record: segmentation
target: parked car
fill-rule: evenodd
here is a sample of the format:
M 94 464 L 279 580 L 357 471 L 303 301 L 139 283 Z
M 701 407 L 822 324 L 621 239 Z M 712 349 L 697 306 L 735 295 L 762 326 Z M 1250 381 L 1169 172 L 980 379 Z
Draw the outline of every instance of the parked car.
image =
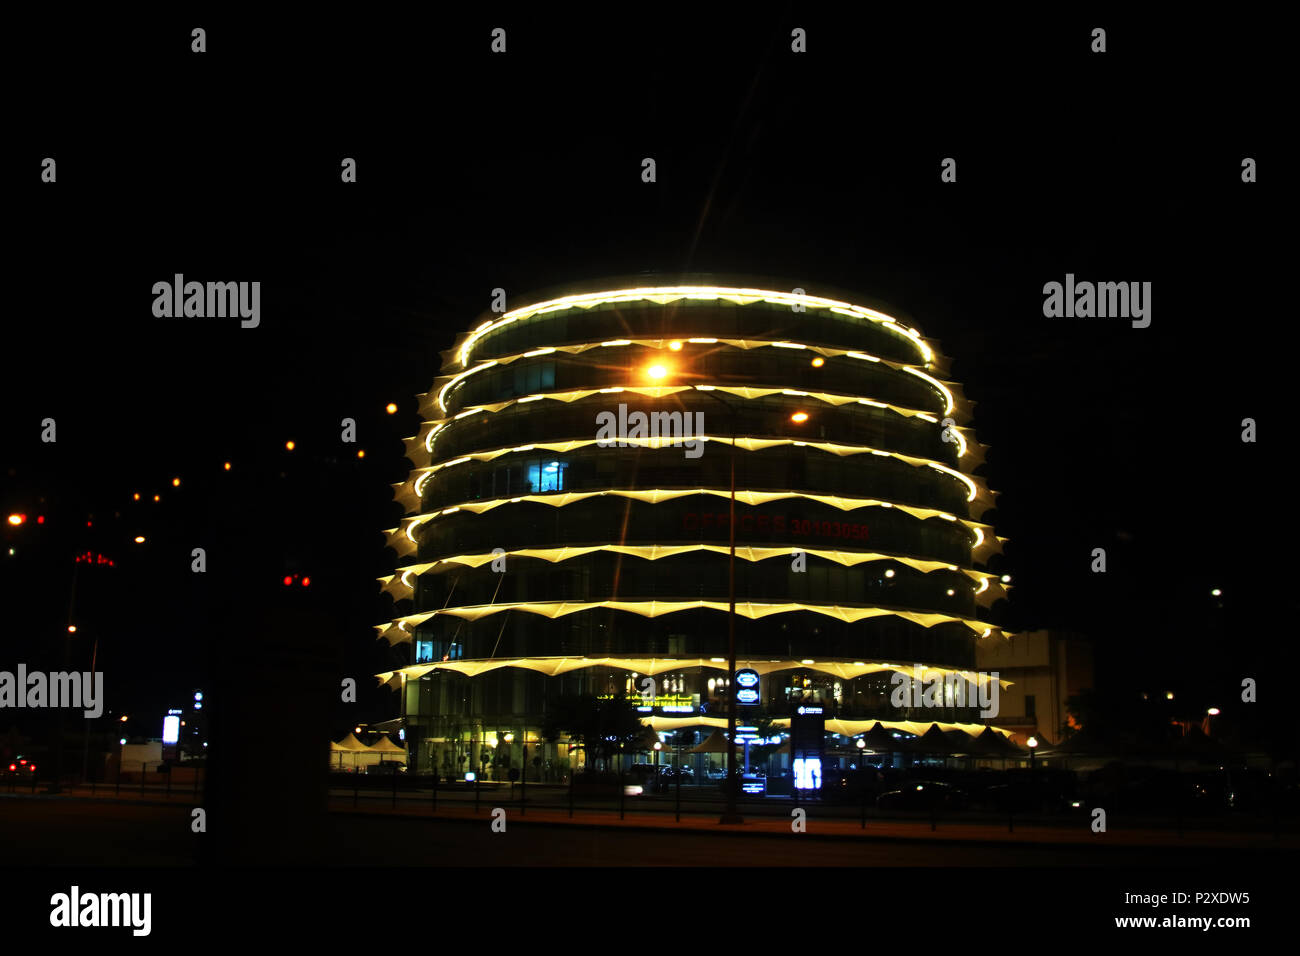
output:
M 377 774 L 382 775 L 389 775 L 405 773 L 407 769 L 406 765 L 395 761 L 385 761 L 385 762 L 369 765 L 364 768 L 365 773 L 373 775 Z
M 931 780 L 918 780 L 906 784 L 903 788 L 882 793 L 877 798 L 876 804 L 878 808 L 889 810 L 915 810 L 960 809 L 966 805 L 966 794 L 961 790 L 949 784 Z
M 25 783 L 30 784 L 35 777 L 36 765 L 25 757 L 17 757 L 5 766 L 5 778 L 7 782 Z

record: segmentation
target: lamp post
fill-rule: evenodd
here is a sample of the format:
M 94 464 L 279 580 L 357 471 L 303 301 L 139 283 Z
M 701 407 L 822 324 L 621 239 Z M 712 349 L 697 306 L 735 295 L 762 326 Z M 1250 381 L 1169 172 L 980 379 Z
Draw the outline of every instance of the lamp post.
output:
M 730 484 L 729 498 L 728 625 L 728 670 L 725 685 L 728 697 L 727 708 L 728 719 L 727 754 L 726 807 L 718 822 L 724 826 L 744 823 L 738 808 L 739 779 L 736 774 L 735 756 L 736 708 L 734 677 L 737 669 L 735 635 L 735 561 L 736 497 L 735 472 L 737 427 L 735 406 L 715 393 L 715 389 L 695 386 L 694 390 L 719 402 L 727 410 L 730 436 L 729 462 Z M 655 363 L 646 369 L 647 376 L 656 382 L 665 378 L 671 373 L 669 367 L 661 363 Z M 802 424 L 808 420 L 808 413 L 800 411 L 790 416 L 793 423 Z
M 1026 742 L 1030 752 L 1030 768 L 1031 790 L 1031 798 L 1033 802 L 1034 809 L 1038 810 L 1036 769 L 1035 758 L 1036 752 L 1039 742 L 1036 736 L 1030 736 Z
M 736 517 L 735 455 L 737 430 L 734 407 L 711 390 L 704 390 L 703 394 L 720 402 L 728 411 L 730 437 L 729 458 L 730 487 L 729 502 L 729 546 L 728 579 L 729 610 L 728 621 L 728 673 L 725 685 L 728 697 L 727 712 L 728 717 L 727 756 L 726 807 L 718 823 L 725 825 L 743 824 L 744 820 L 739 811 L 737 798 L 738 782 L 735 763 L 736 708 L 735 689 L 733 680 L 737 667 L 735 641 L 735 539 Z

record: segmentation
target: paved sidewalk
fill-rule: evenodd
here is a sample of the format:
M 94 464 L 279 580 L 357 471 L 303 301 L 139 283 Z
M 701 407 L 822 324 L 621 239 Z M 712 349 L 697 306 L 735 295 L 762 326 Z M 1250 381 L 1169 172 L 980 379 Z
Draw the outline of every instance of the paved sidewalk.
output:
M 1015 824 L 1013 833 L 1002 825 L 941 820 L 932 831 L 930 821 L 868 820 L 864 830 L 859 820 L 817 818 L 815 811 L 808 813 L 805 833 L 794 834 L 791 820 L 768 816 L 747 816 L 745 824 L 730 826 L 719 825 L 716 813 L 707 816 L 683 814 L 680 823 L 671 814 L 627 812 L 621 821 L 617 811 L 577 810 L 571 819 L 567 810 L 528 808 L 525 814 L 516 806 L 505 806 L 507 825 L 530 824 L 678 831 L 706 831 L 712 834 L 726 834 L 910 840 L 931 842 L 1020 843 L 1071 845 L 1233 848 L 1267 849 L 1300 848 L 1300 835 L 1283 833 L 1275 839 L 1272 833 L 1208 830 L 1185 830 L 1181 836 L 1174 830 L 1110 830 L 1105 833 L 1093 833 L 1086 822 L 1075 828 Z M 479 811 L 460 806 L 440 806 L 435 814 L 429 807 L 353 808 L 349 805 L 332 805 L 331 811 L 337 813 L 476 821 L 489 826 L 494 803 L 486 797 Z

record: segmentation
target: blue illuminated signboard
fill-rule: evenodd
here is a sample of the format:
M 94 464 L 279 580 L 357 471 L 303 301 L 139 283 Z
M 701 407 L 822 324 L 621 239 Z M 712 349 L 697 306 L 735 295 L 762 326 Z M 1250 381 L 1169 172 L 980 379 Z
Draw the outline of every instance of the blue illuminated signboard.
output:
M 734 677 L 737 688 L 735 695 L 736 702 L 741 705 L 752 706 L 759 703 L 759 692 L 758 688 L 760 677 L 755 670 L 748 668 L 737 670 Z

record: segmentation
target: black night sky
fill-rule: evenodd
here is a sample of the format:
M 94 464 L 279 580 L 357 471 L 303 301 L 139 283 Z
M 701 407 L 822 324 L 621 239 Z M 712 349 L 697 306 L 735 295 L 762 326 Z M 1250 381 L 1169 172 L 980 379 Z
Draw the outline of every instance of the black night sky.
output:
M 401 517 L 388 488 L 407 474 L 400 438 L 418 430 L 415 398 L 437 375 L 440 355 L 504 287 L 512 302 L 570 281 L 643 273 L 739 273 L 852 290 L 892 306 L 955 358 L 953 375 L 977 403 L 974 427 L 992 449 L 985 472 L 1002 499 L 991 519 L 1010 542 L 1003 559 L 1018 588 L 998 610 L 1009 628 L 1075 628 L 1098 641 L 1098 683 L 1129 689 L 1176 687 L 1196 708 L 1235 695 L 1242 676 L 1258 677 L 1266 710 L 1270 680 L 1296 663 L 1291 638 L 1296 599 L 1283 554 L 1293 481 L 1281 453 L 1295 326 L 1275 300 L 1289 272 L 1282 261 L 1277 133 L 1284 117 L 1257 90 L 1274 64 L 1264 54 L 1247 59 L 1232 27 L 1151 27 L 1110 17 L 1110 53 L 1088 53 L 1088 19 L 936 18 L 923 33 L 882 17 L 853 22 L 792 7 L 715 23 L 695 13 L 627 21 L 483 15 L 409 29 L 308 17 L 294 26 L 208 19 L 209 54 L 188 53 L 189 21 L 156 21 L 139 31 L 90 22 L 23 40 L 53 79 L 31 78 L 14 108 L 5 160 L 11 246 L 4 342 L 0 507 L 47 519 L 6 533 L 2 664 L 57 660 L 67 618 L 73 552 L 92 548 L 119 560 L 79 578 L 74 617 L 99 638 L 100 668 L 112 672 L 110 708 L 161 712 L 199 685 L 238 695 L 238 669 L 292 674 L 302 643 L 361 682 L 364 700 L 319 734 L 396 716 L 396 699 L 369 678 L 394 660 L 369 628 L 388 613 L 374 580 L 394 566 L 380 533 Z M 151 285 L 176 273 L 202 280 L 261 280 L 262 326 L 153 318 Z M 1071 272 L 1081 279 L 1153 282 L 1153 324 L 1043 318 L 1042 286 Z M 488 53 L 490 29 L 508 27 L 507 55 Z M 339 442 L 341 418 L 357 419 L 359 446 Z M 809 53 L 789 53 L 793 26 L 808 29 Z M 206 547 L 209 573 L 190 573 L 190 548 Z M 58 159 L 58 184 L 38 181 L 42 157 Z M 1242 157 L 1258 158 L 1260 183 L 1241 183 Z M 285 591 L 282 575 L 311 574 L 311 589 Z M 358 161 L 356 185 L 338 182 L 343 156 Z M 1108 574 L 1089 572 L 1092 548 L 1107 549 Z M 959 181 L 940 183 L 939 165 L 955 156 Z M 58 443 L 41 444 L 40 422 L 56 419 Z M 655 157 L 659 181 L 642 183 L 640 161 Z M 1258 443 L 1240 441 L 1244 417 L 1258 421 Z

